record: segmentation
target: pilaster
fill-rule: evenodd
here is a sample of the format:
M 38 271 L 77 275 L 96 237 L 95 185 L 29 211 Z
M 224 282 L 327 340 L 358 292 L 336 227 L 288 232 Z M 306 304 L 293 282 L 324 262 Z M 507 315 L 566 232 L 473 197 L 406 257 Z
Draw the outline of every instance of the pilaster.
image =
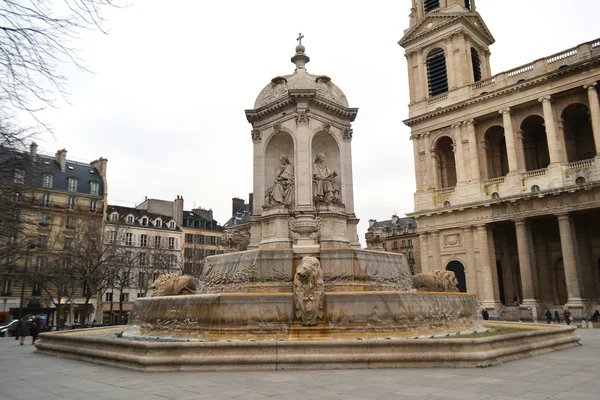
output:
M 600 104 L 596 87 L 596 82 L 592 82 L 584 86 L 587 91 L 592 125 L 595 145 L 595 150 L 597 155 L 600 155 Z
M 487 227 L 486 225 L 477 225 L 477 234 L 479 257 L 479 263 L 481 267 L 482 277 L 482 287 L 480 291 L 482 295 L 482 302 L 484 307 L 495 308 L 496 304 L 494 299 L 493 278 L 491 267 L 489 241 Z
M 466 126 L 469 144 L 470 156 L 470 160 L 471 180 L 476 182 L 480 180 L 480 169 L 479 164 L 478 149 L 476 137 L 475 126 L 475 119 L 470 119 L 462 123 Z
M 546 131 L 547 142 L 549 150 L 550 162 L 552 164 L 559 163 L 561 162 L 561 158 L 559 150 L 559 143 L 557 138 L 556 129 L 552 105 L 550 96 L 545 96 L 538 99 L 538 101 L 542 104 L 544 119 Z

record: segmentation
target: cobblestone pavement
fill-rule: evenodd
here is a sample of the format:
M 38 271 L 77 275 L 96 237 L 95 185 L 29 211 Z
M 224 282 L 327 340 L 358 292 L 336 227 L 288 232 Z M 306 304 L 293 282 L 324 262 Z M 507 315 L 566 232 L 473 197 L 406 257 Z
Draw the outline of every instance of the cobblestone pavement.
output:
M 27 399 L 75 399 L 79 400 L 118 399 L 158 400 L 173 399 L 238 399 L 242 400 L 271 399 L 333 400 L 386 399 L 491 399 L 600 399 L 600 329 L 592 330 L 580 330 L 582 346 L 483 369 L 418 369 L 317 371 L 186 373 L 142 373 L 37 354 L 28 337 L 27 345 L 21 346 L 12 338 L 0 338 L 0 400 Z

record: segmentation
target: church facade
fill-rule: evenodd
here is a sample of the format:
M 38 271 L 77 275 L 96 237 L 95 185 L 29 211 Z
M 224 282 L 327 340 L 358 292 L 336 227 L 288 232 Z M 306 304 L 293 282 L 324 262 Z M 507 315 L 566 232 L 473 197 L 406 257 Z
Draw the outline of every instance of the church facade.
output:
M 483 306 L 511 319 L 537 318 L 546 311 L 568 307 L 575 316 L 581 316 L 597 305 L 600 294 L 600 107 L 596 82 L 600 79 L 600 38 L 494 75 L 491 71 L 489 47 L 495 40 L 477 11 L 475 0 L 413 0 L 409 27 L 399 43 L 406 51 L 410 91 L 409 117 L 404 122 L 411 130 L 416 176 L 415 211 L 409 215 L 418 221 L 422 268 L 424 272 L 442 269 L 454 271 L 464 290 L 477 293 Z

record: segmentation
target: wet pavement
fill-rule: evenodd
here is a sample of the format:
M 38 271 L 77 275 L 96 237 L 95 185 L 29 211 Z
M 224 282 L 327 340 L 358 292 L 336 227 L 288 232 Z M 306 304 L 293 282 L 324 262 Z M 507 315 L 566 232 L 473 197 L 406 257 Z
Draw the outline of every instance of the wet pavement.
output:
M 488 368 L 464 369 L 330 370 L 322 371 L 233 372 L 142 373 L 34 353 L 30 337 L 22 347 L 12 338 L 0 338 L 0 400 L 71 399 L 83 400 L 114 399 L 162 400 L 169 399 L 238 399 L 242 400 L 273 399 L 333 400 L 386 399 L 491 399 L 600 399 L 600 329 L 579 330 L 582 337 L 581 346 Z

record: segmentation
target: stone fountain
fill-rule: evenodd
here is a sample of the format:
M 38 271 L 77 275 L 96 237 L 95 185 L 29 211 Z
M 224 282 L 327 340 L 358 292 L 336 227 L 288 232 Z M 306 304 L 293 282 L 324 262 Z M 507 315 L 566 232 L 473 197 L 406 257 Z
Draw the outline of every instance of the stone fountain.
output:
M 532 328 L 518 340 L 464 339 L 416 340 L 412 338 L 480 331 L 483 326 L 476 297 L 470 293 L 416 291 L 406 258 L 400 254 L 387 253 L 379 246 L 373 246 L 375 251 L 361 249 L 357 234 L 357 218 L 354 212 L 351 142 L 353 134 L 352 124 L 359 110 L 350 107 L 344 94 L 326 75 L 310 75 L 305 67 L 309 60 L 300 39 L 292 60 L 295 66 L 294 74 L 275 77 L 259 94 L 253 109 L 245 111 L 248 121 L 252 124 L 254 208 L 251 219 L 251 233 L 247 251 L 206 257 L 199 278 L 197 294 L 136 299 L 128 327 L 89 330 L 81 333 L 62 332 L 43 335 L 37 347 L 40 351 L 142 370 L 298 369 L 317 368 L 377 368 L 407 366 L 463 366 L 488 365 L 538 352 L 574 345 L 579 338 L 572 329 L 541 330 Z M 381 244 L 381 235 L 370 231 L 369 242 Z M 121 339 L 111 337 L 117 329 Z

